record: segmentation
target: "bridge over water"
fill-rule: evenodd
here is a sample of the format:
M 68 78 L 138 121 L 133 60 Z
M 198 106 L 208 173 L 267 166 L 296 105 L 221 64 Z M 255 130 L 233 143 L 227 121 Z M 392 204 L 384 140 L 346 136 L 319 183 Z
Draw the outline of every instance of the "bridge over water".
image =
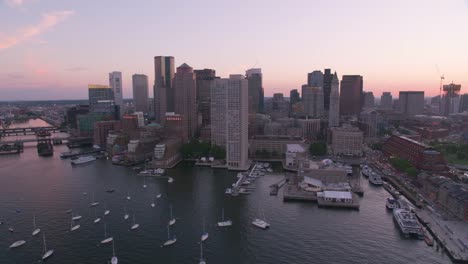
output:
M 30 135 L 34 135 L 39 131 L 45 131 L 53 133 L 58 132 L 60 132 L 60 129 L 54 126 L 46 126 L 42 127 L 36 127 L 16 128 L 8 128 L 0 129 L 0 137 L 9 136 Z

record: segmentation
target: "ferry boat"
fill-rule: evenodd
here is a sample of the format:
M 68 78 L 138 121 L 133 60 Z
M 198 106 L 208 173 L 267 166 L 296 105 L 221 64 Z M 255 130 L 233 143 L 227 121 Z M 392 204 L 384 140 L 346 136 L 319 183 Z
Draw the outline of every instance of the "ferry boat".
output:
M 96 159 L 95 157 L 90 155 L 91 156 L 83 156 L 76 159 L 71 160 L 71 164 L 75 165 L 80 164 L 86 163 L 88 162 L 95 161 Z
M 374 172 L 373 171 L 369 177 L 369 182 L 374 185 L 383 185 L 383 182 L 380 175 L 379 175 Z
M 399 206 L 397 202 L 394 198 L 387 198 L 386 201 L 386 207 L 391 210 L 398 208 L 399 208 Z
M 266 222 L 267 221 L 261 219 L 255 218 L 253 222 L 251 223 L 255 226 L 260 228 L 265 229 L 269 228 L 270 224 Z
M 423 230 L 416 217 L 414 213 L 412 213 L 409 209 L 403 208 L 397 208 L 393 210 L 393 214 L 394 218 L 405 237 L 415 236 L 419 239 L 424 239 L 424 234 Z
M 372 171 L 373 170 L 366 165 L 364 165 L 361 170 L 362 175 L 366 177 L 369 177 L 371 175 Z

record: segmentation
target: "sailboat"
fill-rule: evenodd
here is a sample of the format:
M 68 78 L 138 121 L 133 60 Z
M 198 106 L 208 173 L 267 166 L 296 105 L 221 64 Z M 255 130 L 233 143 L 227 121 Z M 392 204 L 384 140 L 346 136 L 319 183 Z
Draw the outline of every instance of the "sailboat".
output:
M 203 243 L 200 243 L 200 257 L 199 264 L 206 264 L 206 262 L 204 258 L 203 257 Z
M 129 216 L 128 212 L 127 214 L 126 205 L 124 208 L 124 220 L 128 220 Z
M 222 210 L 222 217 L 221 221 L 216 224 L 220 227 L 225 227 L 232 226 L 232 221 L 230 220 L 225 220 L 224 217 L 224 207 Z
M 104 216 L 107 216 L 110 212 L 111 211 L 107 209 L 107 203 L 105 206 Z
M 175 224 L 176 222 L 176 220 L 173 216 L 172 209 L 172 205 L 170 205 L 170 215 L 169 226 L 171 226 Z
M 74 220 L 72 216 L 71 222 L 70 231 L 74 231 L 80 228 L 80 225 L 79 224 L 75 225 L 74 224 Z
M 27 242 L 24 240 L 19 240 L 15 242 L 8 247 L 10 248 L 16 248 L 25 244 Z
M 46 242 L 45 238 L 45 234 L 43 234 L 43 240 L 44 254 L 43 252 L 42 260 L 45 260 L 51 256 L 54 252 L 54 250 L 53 249 L 47 250 Z
M 91 202 L 90 207 L 94 207 L 100 204 L 98 203 L 100 202 L 96 202 L 94 198 L 95 198 L 94 192 L 92 198 L 93 196 L 92 204 Z
M 70 209 L 64 212 L 67 214 L 68 214 L 72 212 L 72 209 Z
M 72 220 L 77 221 L 75 220 L 79 220 L 83 217 L 80 215 L 73 216 L 73 212 L 72 214 Z
M 95 208 L 94 212 L 95 210 L 95 215 L 94 224 L 96 224 L 100 222 L 101 220 L 101 218 L 99 217 L 97 217 L 96 210 Z
M 118 259 L 115 254 L 114 241 L 112 241 L 113 255 L 113 257 L 111 259 L 111 264 L 118 264 Z
M 174 180 L 171 176 L 170 178 L 169 176 L 168 183 L 172 183 Z
M 131 195 L 130 197 L 129 192 L 127 192 L 127 197 L 126 198 L 127 200 L 131 200 Z
M 159 194 L 155 197 L 158 199 L 162 197 L 161 196 L 163 195 Z
M 153 197 L 153 202 L 151 203 L 151 207 L 155 207 L 155 199 Z
M 107 237 L 107 233 L 106 224 L 104 224 L 104 229 L 105 233 L 104 234 L 104 238 L 101 242 L 101 244 L 106 244 L 113 241 L 113 237 Z
M 201 242 L 206 241 L 204 240 L 208 239 L 209 235 L 209 233 L 205 231 L 205 220 L 203 217 L 203 232 L 201 238 Z
M 35 236 L 41 232 L 41 229 L 40 228 L 36 228 L 35 213 L 33 216 L 33 225 L 34 229 L 32 233 L 32 236 Z
M 146 178 L 144 175 L 143 179 L 144 178 L 143 188 L 147 188 L 146 182 Z
M 168 225 L 167 227 L 167 231 L 168 239 L 165 243 L 164 241 L 163 247 L 165 246 L 169 246 L 175 243 L 176 243 L 177 239 L 175 235 L 171 238 L 170 235 L 170 226 Z
M 265 229 L 269 228 L 270 224 L 267 222 L 266 222 L 264 214 L 263 215 L 263 219 L 257 218 L 256 217 L 252 223 L 254 226 L 264 229 Z
M 138 227 L 139 229 L 139 224 L 135 223 L 135 217 L 133 214 L 133 224 L 130 229 L 133 230 L 137 229 Z

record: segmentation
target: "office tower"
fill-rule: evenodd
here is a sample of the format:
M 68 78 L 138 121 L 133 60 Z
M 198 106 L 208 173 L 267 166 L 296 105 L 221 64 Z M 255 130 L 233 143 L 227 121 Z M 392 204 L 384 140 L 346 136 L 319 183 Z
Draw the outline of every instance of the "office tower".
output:
M 210 90 L 212 81 L 216 78 L 215 70 L 211 69 L 203 69 L 201 70 L 194 70 L 196 77 L 196 83 L 198 111 L 201 115 L 202 119 L 202 127 L 210 124 L 211 100 Z
M 333 155 L 344 155 L 361 156 L 363 152 L 363 132 L 357 128 L 350 125 L 343 125 L 342 127 L 338 127 L 332 128 L 332 142 L 331 147 Z
M 324 103 L 324 107 L 325 111 L 328 111 L 330 106 L 330 98 L 332 81 L 334 77 L 330 69 L 326 69 L 324 70 L 323 83 Z
M 363 107 L 366 108 L 374 108 L 375 106 L 375 99 L 373 93 L 374 92 L 364 92 L 364 102 Z
M 340 108 L 339 106 L 341 116 L 358 116 L 361 111 L 362 107 L 363 78 L 362 76 L 358 75 L 344 75 L 341 81 L 340 90 Z
M 248 82 L 248 84 L 249 110 L 248 108 L 249 113 L 264 113 L 263 102 L 264 98 L 263 98 L 262 75 L 261 68 L 253 68 L 246 71 L 246 75 Z
M 336 72 L 335 72 L 332 79 L 331 86 L 329 106 L 329 127 L 338 127 L 339 125 L 339 113 L 340 115 L 339 108 L 340 101 L 339 86 L 339 80 L 337 76 Z
M 324 81 L 324 76 L 322 72 L 318 70 L 316 70 L 308 74 L 307 85 L 311 87 L 323 87 Z
M 460 101 L 459 112 L 463 112 L 468 111 L 468 94 L 466 93 L 460 96 Z
M 148 78 L 146 75 L 140 74 L 135 74 L 132 76 L 133 92 L 133 102 L 135 107 L 135 111 L 139 112 L 148 113 Z
M 109 74 L 109 86 L 111 87 L 114 94 L 114 103 L 119 106 L 121 112 L 123 112 L 123 99 L 122 80 L 122 73 L 120 72 L 115 71 L 110 73 Z
M 297 89 L 294 89 L 290 91 L 290 104 L 292 105 L 300 101 L 301 99 L 299 93 Z
M 106 85 L 97 85 L 89 84 L 88 86 L 89 104 L 91 113 L 92 112 L 94 112 L 98 110 L 106 108 L 110 108 L 114 106 L 114 95 L 113 91 L 111 87 Z
M 411 116 L 418 115 L 422 114 L 424 109 L 424 92 L 422 91 L 400 91 L 399 93 L 398 106 L 399 112 L 407 116 Z
M 322 117 L 324 114 L 324 107 L 323 92 L 322 87 L 311 87 L 303 84 L 302 89 L 302 101 L 304 105 L 304 113 L 310 117 Z
M 459 111 L 460 99 L 460 95 L 461 85 L 452 83 L 447 85 L 443 85 L 443 92 L 442 96 L 441 105 L 440 103 L 441 109 L 440 114 L 444 116 L 448 116 L 451 114 L 458 113 Z
M 235 169 L 244 170 L 249 168 L 248 159 L 248 80 L 244 79 L 244 75 L 230 75 L 229 79 L 215 79 L 212 84 L 211 93 L 211 130 L 212 144 L 221 146 L 226 148 L 226 160 L 229 169 Z
M 288 117 L 289 113 L 289 103 L 288 101 L 284 99 L 284 97 L 282 93 L 275 93 L 274 95 L 273 93 L 273 98 L 266 100 L 265 105 L 265 112 L 270 116 L 272 120 L 276 120 L 280 118 L 284 118 Z
M 198 124 L 198 119 L 196 99 L 197 92 L 196 87 L 195 75 L 192 67 L 184 63 L 177 68 L 174 79 L 173 88 L 174 91 L 175 113 L 179 114 L 184 116 L 185 125 L 188 132 L 189 138 L 193 138 L 197 130 Z
M 174 57 L 170 56 L 154 56 L 155 75 L 155 79 L 153 88 L 154 92 L 154 103 L 155 119 L 157 123 L 164 125 L 166 112 L 173 112 L 174 110 L 173 87 L 172 83 L 174 76 Z
M 381 97 L 380 106 L 381 109 L 392 109 L 393 107 L 393 101 L 392 96 L 390 92 L 383 92 Z

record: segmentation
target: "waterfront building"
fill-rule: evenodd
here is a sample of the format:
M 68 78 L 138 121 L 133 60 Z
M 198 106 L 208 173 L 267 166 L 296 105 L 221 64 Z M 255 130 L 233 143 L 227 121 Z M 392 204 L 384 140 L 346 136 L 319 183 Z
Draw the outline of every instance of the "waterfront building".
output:
M 77 117 L 77 121 L 78 135 L 81 137 L 93 137 L 94 135 L 94 123 L 98 122 L 99 121 L 106 121 L 115 120 L 114 116 L 104 113 L 97 113 L 94 112 L 83 115 L 78 115 Z
M 117 121 L 113 120 L 115 121 L 99 121 L 94 123 L 93 136 L 93 144 L 101 147 L 104 148 L 106 147 L 107 137 L 110 131 L 118 130 L 121 129 L 121 121 Z
M 399 112 L 408 117 L 422 114 L 424 109 L 424 91 L 400 91 L 399 94 L 398 104 L 398 108 Z
M 332 141 L 331 147 L 333 155 L 361 156 L 363 152 L 363 132 L 358 129 L 357 127 L 353 127 L 349 125 L 343 125 L 342 127 L 336 127 L 331 129 L 332 135 Z
M 340 102 L 339 85 L 339 80 L 336 73 L 335 71 L 331 83 L 331 89 L 329 95 L 329 113 L 328 126 L 331 127 L 338 127 L 340 122 L 340 113 L 339 106 Z
M 408 160 L 412 165 L 421 170 L 434 171 L 442 172 L 446 170 L 446 165 L 441 153 L 437 151 L 433 148 L 421 142 L 411 139 L 407 137 L 403 136 L 392 135 L 391 137 L 387 139 L 383 145 L 382 150 L 387 156 L 392 156 L 397 157 Z
M 248 102 L 249 100 L 248 107 L 249 113 L 263 113 L 264 111 L 263 103 L 264 99 L 263 92 L 262 77 L 262 73 L 260 68 L 253 68 L 246 71 L 246 77 L 248 81 Z
M 174 76 L 174 57 L 170 56 L 154 56 L 155 77 L 153 89 L 154 93 L 154 108 L 155 114 L 154 114 L 156 122 L 164 126 L 166 112 L 174 112 L 173 84 L 172 84 Z
M 187 132 L 189 138 L 193 138 L 196 133 L 198 125 L 198 117 L 196 95 L 197 95 L 196 86 L 195 75 L 192 67 L 184 63 L 177 68 L 175 75 L 173 84 L 175 108 L 175 113 L 184 116 L 184 128 Z
M 383 92 L 381 96 L 380 104 L 380 108 L 384 110 L 394 109 L 393 108 L 393 101 L 392 94 L 389 92 Z
M 167 114 L 166 112 L 165 123 L 165 129 L 166 137 L 176 137 L 181 139 L 182 143 L 187 143 L 189 140 L 189 132 L 187 129 L 187 121 L 185 120 L 185 116 L 172 112 L 168 112 Z
M 114 98 L 112 98 L 114 101 L 115 105 L 118 105 L 120 109 L 121 113 L 123 113 L 124 107 L 123 99 L 122 80 L 122 73 L 120 72 L 115 71 L 110 73 L 109 74 L 109 85 L 112 89 Z
M 140 112 L 147 113 L 149 112 L 148 103 L 148 78 L 146 75 L 142 74 L 135 74 L 132 76 L 133 92 L 133 103 L 136 111 Z
M 301 144 L 287 144 L 286 146 L 285 161 L 285 166 L 289 169 L 297 169 L 299 166 L 299 162 L 307 156 L 307 152 L 305 147 Z
M 302 137 L 283 136 L 269 135 L 265 135 L 263 136 L 253 136 L 249 141 L 249 153 L 252 158 L 269 158 L 282 159 L 285 152 L 286 152 L 288 144 L 299 144 L 303 145 L 305 141 L 304 141 Z
M 339 108 L 341 116 L 358 116 L 361 111 L 363 103 L 362 104 L 363 82 L 363 77 L 359 75 L 343 75 L 340 86 L 340 106 Z
M 182 159 L 182 155 L 180 151 L 183 143 L 180 138 L 169 138 L 155 145 L 154 150 L 154 156 L 152 162 L 153 168 L 171 168 L 178 164 Z
M 324 83 L 324 77 L 323 73 L 319 70 L 316 70 L 308 74 L 307 79 L 307 86 L 312 87 L 323 87 Z
M 324 114 L 324 101 L 323 96 L 324 96 L 322 87 L 314 87 L 306 85 L 302 85 L 302 101 L 304 105 L 304 110 L 305 114 L 309 117 L 314 118 L 322 117 Z
M 147 137 L 145 138 L 135 139 L 129 141 L 127 148 L 126 160 L 130 163 L 133 164 L 144 162 L 148 159 L 151 159 L 153 156 L 155 146 L 160 140 L 159 138 L 151 137 Z
M 452 114 L 455 114 L 459 112 L 460 101 L 460 97 L 461 85 L 452 83 L 447 85 L 443 85 L 443 93 L 442 97 L 441 104 L 440 103 L 441 109 L 440 114 L 444 116 L 448 116 Z

